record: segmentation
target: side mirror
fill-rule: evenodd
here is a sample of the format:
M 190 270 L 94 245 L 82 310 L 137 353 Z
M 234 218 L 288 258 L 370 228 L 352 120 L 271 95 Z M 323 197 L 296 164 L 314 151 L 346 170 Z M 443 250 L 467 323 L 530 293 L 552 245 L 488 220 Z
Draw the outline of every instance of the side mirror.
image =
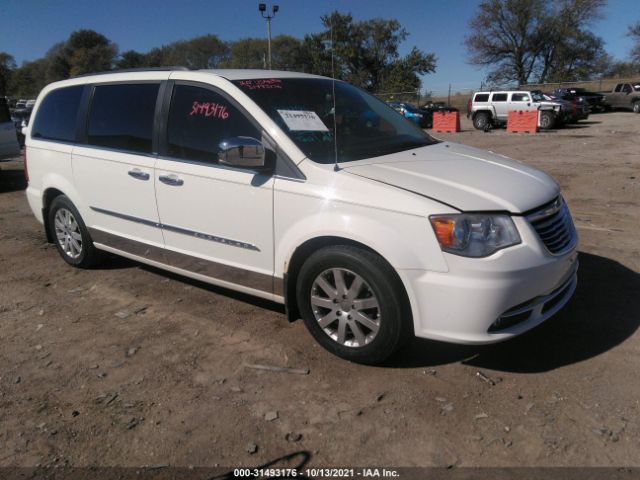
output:
M 251 137 L 234 137 L 223 140 L 220 144 L 219 147 L 218 159 L 220 164 L 228 165 L 232 167 L 262 169 L 265 167 L 265 148 L 259 140 Z

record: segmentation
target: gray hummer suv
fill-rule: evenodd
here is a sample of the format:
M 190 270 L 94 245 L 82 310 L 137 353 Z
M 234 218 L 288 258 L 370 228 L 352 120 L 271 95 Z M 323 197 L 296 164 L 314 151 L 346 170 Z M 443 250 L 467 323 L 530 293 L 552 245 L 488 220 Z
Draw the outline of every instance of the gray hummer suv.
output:
M 476 92 L 468 105 L 468 117 L 471 116 L 475 129 L 485 129 L 491 126 L 503 125 L 507 123 L 508 111 L 540 111 L 539 124 L 540 129 L 550 129 L 563 119 L 562 105 L 556 102 L 548 101 L 538 92 L 524 91 L 492 91 Z

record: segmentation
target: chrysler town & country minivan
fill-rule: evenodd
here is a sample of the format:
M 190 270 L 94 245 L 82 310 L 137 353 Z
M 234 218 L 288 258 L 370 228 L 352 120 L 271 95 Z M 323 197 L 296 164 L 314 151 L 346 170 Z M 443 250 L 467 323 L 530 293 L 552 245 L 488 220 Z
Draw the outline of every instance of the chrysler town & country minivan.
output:
M 314 338 L 329 351 L 354 362 L 379 363 L 399 349 L 412 336 L 473 345 L 507 340 L 534 327 L 556 313 L 570 298 L 577 285 L 577 234 L 557 183 L 545 173 L 507 157 L 433 138 L 374 97 L 347 83 L 309 74 L 253 70 L 215 70 L 187 71 L 171 69 L 89 75 L 50 84 L 40 93 L 26 136 L 27 197 L 31 208 L 66 263 L 83 268 L 95 265 L 103 250 L 182 275 L 284 304 L 291 320 L 301 317 Z

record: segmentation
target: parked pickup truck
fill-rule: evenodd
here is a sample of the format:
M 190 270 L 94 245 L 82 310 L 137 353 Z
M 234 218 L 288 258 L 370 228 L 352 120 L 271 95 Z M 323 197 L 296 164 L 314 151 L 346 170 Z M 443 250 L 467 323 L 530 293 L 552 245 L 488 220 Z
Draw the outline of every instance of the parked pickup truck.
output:
M 476 129 L 484 129 L 492 125 L 499 125 L 506 124 L 509 111 L 540 111 L 539 120 L 539 127 L 543 129 L 551 129 L 564 118 L 564 110 L 560 103 L 545 100 L 541 93 L 533 91 L 486 91 L 484 92 L 476 92 L 468 105 L 467 116 L 472 118 L 473 124 Z
M 640 113 L 640 81 L 634 81 L 636 82 L 619 83 L 611 93 L 607 94 L 607 102 L 611 108 L 631 109 L 635 113 Z

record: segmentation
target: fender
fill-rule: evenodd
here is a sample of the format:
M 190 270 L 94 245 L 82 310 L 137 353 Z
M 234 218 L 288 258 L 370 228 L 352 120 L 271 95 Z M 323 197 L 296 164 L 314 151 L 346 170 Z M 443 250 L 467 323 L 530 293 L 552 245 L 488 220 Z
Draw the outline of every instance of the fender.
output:
M 386 259 L 394 269 L 416 269 L 446 272 L 448 268 L 442 255 L 428 256 L 423 252 L 430 251 L 440 251 L 437 241 L 427 218 L 378 210 L 375 215 L 371 215 L 372 209 L 359 206 L 342 204 L 340 210 L 331 208 L 315 213 L 289 216 L 298 220 L 285 227 L 278 222 L 276 209 L 276 232 L 275 275 L 282 277 L 287 271 L 290 260 L 298 247 L 309 240 L 320 237 L 340 237 L 366 245 Z M 303 204 L 309 198 L 300 200 Z

